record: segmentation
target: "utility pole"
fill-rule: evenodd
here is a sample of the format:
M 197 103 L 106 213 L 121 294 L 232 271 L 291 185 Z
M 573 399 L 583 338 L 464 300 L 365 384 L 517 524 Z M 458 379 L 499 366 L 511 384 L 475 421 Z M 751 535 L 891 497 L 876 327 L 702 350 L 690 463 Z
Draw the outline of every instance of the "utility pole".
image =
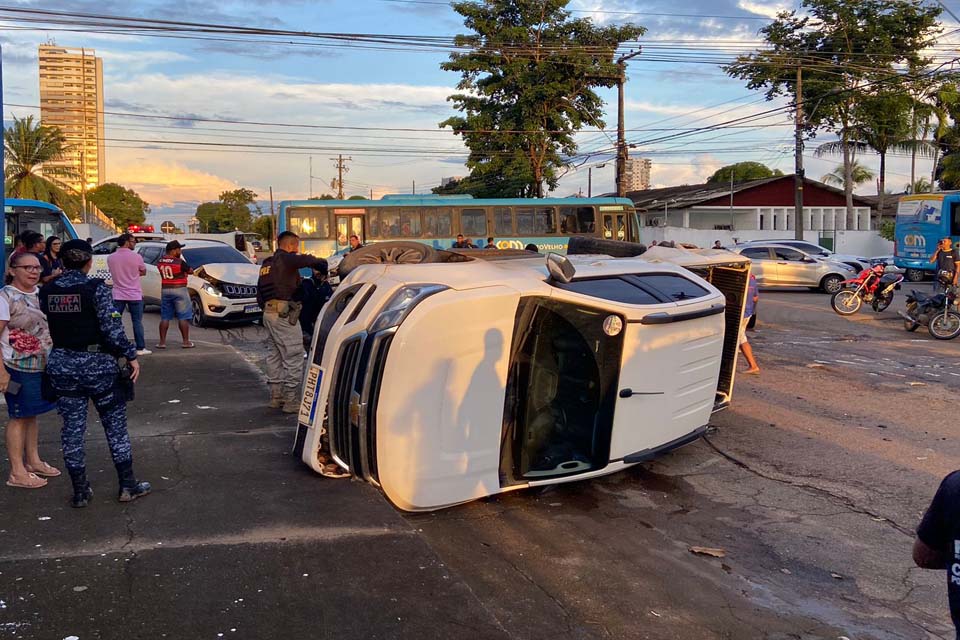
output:
M 626 193 L 625 175 L 626 163 L 628 158 L 627 145 L 625 138 L 624 107 L 624 87 L 626 80 L 626 61 L 640 55 L 641 49 L 624 55 L 617 59 L 616 64 L 618 68 L 617 84 L 618 90 L 618 116 L 617 139 L 616 182 L 617 197 L 625 197 Z
M 593 167 L 588 167 L 588 197 L 592 197 L 592 169 L 595 168 L 600 169 L 605 167 L 607 163 L 603 163 Z
M 89 219 L 86 200 L 86 185 L 85 162 L 85 157 L 84 150 L 80 149 L 80 167 L 81 195 L 82 219 L 84 223 L 89 223 Z
M 803 110 L 802 87 L 802 66 L 798 64 L 796 72 L 795 105 L 795 175 L 794 179 L 795 193 L 795 239 L 804 240 L 803 226 L 804 208 L 803 193 L 804 181 L 803 154 L 803 121 L 804 117 Z
M 415 180 L 412 180 L 412 194 L 416 194 L 416 185 Z
M 338 177 L 331 182 L 331 186 L 337 190 L 337 197 L 340 201 L 344 199 L 343 180 L 343 174 L 350 169 L 346 167 L 345 162 L 352 161 L 351 157 L 344 159 L 342 155 L 338 155 L 338 158 L 329 158 L 336 162 L 335 167 L 338 171 Z
M 278 234 L 277 227 L 277 221 L 274 212 L 274 204 L 272 186 L 269 187 L 270 205 L 271 227 L 271 237 L 269 241 L 268 247 L 269 246 L 275 243 L 275 240 Z

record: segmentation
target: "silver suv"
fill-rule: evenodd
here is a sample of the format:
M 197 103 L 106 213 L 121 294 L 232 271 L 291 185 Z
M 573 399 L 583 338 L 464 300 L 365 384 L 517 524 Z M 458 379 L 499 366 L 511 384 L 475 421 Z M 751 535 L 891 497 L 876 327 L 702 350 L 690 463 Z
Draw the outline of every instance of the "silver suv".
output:
M 751 259 L 753 272 L 760 287 L 807 287 L 821 290 L 831 294 L 840 290 L 843 281 L 857 276 L 858 271 L 847 264 L 816 256 L 786 245 L 772 243 L 768 244 L 753 243 L 735 247 L 733 251 Z

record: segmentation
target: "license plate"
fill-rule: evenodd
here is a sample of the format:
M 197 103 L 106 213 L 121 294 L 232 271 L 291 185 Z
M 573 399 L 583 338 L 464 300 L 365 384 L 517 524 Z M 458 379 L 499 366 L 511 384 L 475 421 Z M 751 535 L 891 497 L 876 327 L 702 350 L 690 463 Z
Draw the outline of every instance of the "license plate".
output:
M 257 313 L 262 311 L 261 307 L 257 304 L 249 304 L 244 307 L 244 313 Z
M 322 377 L 322 370 L 318 365 L 312 364 L 309 369 L 307 374 L 298 417 L 299 422 L 312 427 L 314 421 Z

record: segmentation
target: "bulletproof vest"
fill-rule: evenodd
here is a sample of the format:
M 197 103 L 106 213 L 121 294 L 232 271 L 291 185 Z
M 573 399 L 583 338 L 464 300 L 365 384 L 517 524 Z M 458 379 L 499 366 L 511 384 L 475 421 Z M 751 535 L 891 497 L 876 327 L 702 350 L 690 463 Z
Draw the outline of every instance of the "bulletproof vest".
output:
M 91 279 L 84 283 L 67 287 L 61 287 L 52 282 L 41 287 L 39 294 L 41 309 L 46 315 L 54 348 L 59 348 L 82 351 L 86 351 L 89 346 L 102 344 L 102 335 L 97 314 L 95 292 L 98 285 L 104 282 L 100 279 Z
M 276 299 L 277 293 L 275 277 L 272 268 L 274 256 L 270 256 L 263 260 L 260 267 L 258 279 L 258 292 L 257 297 L 261 307 L 269 300 Z

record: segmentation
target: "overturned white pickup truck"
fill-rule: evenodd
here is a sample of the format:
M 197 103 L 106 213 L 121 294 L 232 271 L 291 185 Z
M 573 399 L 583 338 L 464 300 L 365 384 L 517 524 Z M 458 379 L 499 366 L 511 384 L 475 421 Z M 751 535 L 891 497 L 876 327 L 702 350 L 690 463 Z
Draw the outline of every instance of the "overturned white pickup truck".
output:
M 589 251 L 595 255 L 544 256 L 518 251 L 425 252 L 409 243 L 383 243 L 363 248 L 341 265 L 342 282 L 320 317 L 312 345 L 294 450 L 313 470 L 330 475 L 330 467 L 378 485 L 394 506 L 407 511 L 433 510 L 510 490 L 584 479 L 613 473 L 702 436 L 712 412 L 730 404 L 735 372 L 739 330 L 749 275 L 749 260 L 731 252 L 654 248 L 639 257 L 609 257 L 644 252 L 643 245 L 592 240 L 580 244 L 572 240 L 570 252 Z

